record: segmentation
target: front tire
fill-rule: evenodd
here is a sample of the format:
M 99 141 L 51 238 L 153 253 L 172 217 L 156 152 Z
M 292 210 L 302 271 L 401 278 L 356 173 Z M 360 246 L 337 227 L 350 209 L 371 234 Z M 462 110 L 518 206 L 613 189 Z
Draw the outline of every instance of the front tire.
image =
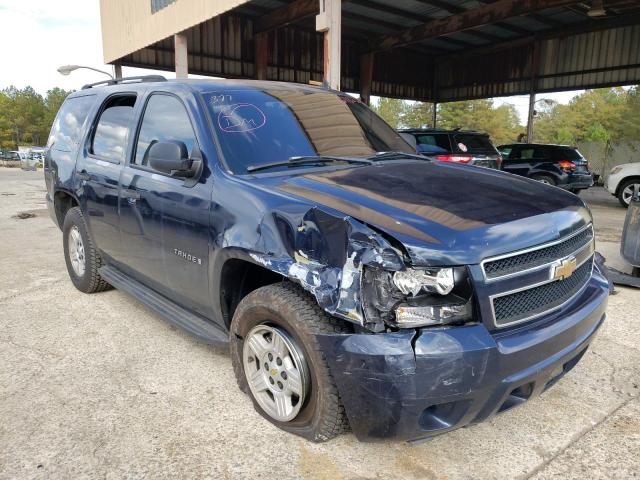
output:
M 315 442 L 326 441 L 340 434 L 348 428 L 348 422 L 334 381 L 329 370 L 325 356 L 316 338 L 317 334 L 349 333 L 349 329 L 344 322 L 328 316 L 308 293 L 289 281 L 259 288 L 246 296 L 237 307 L 230 327 L 230 351 L 235 375 L 240 389 L 251 397 L 255 409 L 265 418 L 280 428 Z
M 79 207 L 73 207 L 67 212 L 63 224 L 63 243 L 65 259 L 69 276 L 75 287 L 83 293 L 92 293 L 107 290 L 110 286 L 100 275 L 98 270 L 103 264 L 102 260 L 92 241 L 82 212 Z

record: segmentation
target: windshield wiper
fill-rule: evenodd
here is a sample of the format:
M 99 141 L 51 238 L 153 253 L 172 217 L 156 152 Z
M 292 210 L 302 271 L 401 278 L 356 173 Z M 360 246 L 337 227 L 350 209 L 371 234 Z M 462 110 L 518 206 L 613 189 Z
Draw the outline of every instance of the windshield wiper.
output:
M 295 166 L 309 164 L 321 164 L 335 162 L 342 162 L 364 164 L 372 164 L 372 159 L 331 156 L 294 156 L 286 160 L 267 163 L 263 164 L 251 165 L 246 168 L 247 172 L 253 172 L 265 169 L 282 166 Z
M 412 154 L 398 151 L 386 151 L 382 152 L 378 152 L 374 155 L 366 158 L 373 161 L 402 159 L 406 158 L 413 159 L 417 159 L 425 161 L 431 161 L 428 157 L 416 154 Z

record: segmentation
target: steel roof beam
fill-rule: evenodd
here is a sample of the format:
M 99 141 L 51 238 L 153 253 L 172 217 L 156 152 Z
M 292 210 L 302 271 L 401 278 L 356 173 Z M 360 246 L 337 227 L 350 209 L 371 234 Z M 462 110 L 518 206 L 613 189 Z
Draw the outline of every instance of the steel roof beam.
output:
M 293 2 L 278 8 L 265 15 L 256 21 L 254 29 L 255 32 L 263 32 L 282 27 L 302 19 L 319 13 L 319 0 L 295 0 Z
M 438 37 L 498 22 L 518 16 L 530 15 L 541 10 L 575 4 L 577 0 L 498 0 L 497 2 L 489 4 L 441 19 L 428 22 L 405 30 L 397 34 L 382 37 L 374 45 L 374 50 L 386 50 L 432 38 Z

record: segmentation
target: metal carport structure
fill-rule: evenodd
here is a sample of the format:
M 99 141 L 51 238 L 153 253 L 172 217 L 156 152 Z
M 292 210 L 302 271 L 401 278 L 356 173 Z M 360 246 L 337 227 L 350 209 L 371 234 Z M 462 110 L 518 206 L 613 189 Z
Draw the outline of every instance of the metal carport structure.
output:
M 393 0 L 134 0 L 101 0 L 102 25 L 105 61 L 118 67 L 122 65 L 176 71 L 180 77 L 189 73 L 235 78 L 254 78 L 304 83 L 326 80 L 335 88 L 359 93 L 364 101 L 375 95 L 431 102 L 440 102 L 522 94 L 548 92 L 640 83 L 640 1 L 634 0 Z

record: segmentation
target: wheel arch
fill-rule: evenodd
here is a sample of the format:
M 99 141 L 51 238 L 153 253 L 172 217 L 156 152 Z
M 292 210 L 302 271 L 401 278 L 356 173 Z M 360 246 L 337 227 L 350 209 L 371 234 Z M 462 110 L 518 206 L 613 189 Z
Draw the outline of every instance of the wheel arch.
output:
M 54 192 L 53 199 L 54 209 L 58 227 L 62 229 L 65 217 L 69 209 L 80 205 L 80 202 L 76 195 L 69 191 L 64 189 L 58 189 Z
M 235 311 L 240 301 L 250 293 L 258 288 L 286 280 L 282 274 L 259 263 L 251 257 L 250 253 L 244 250 L 231 248 L 222 250 L 213 264 L 215 265 L 212 279 L 214 307 L 227 328 L 229 328 Z
M 622 186 L 624 185 L 630 180 L 640 181 L 640 175 L 632 175 L 625 177 L 619 181 L 616 188 L 615 194 L 617 197 L 620 193 Z

